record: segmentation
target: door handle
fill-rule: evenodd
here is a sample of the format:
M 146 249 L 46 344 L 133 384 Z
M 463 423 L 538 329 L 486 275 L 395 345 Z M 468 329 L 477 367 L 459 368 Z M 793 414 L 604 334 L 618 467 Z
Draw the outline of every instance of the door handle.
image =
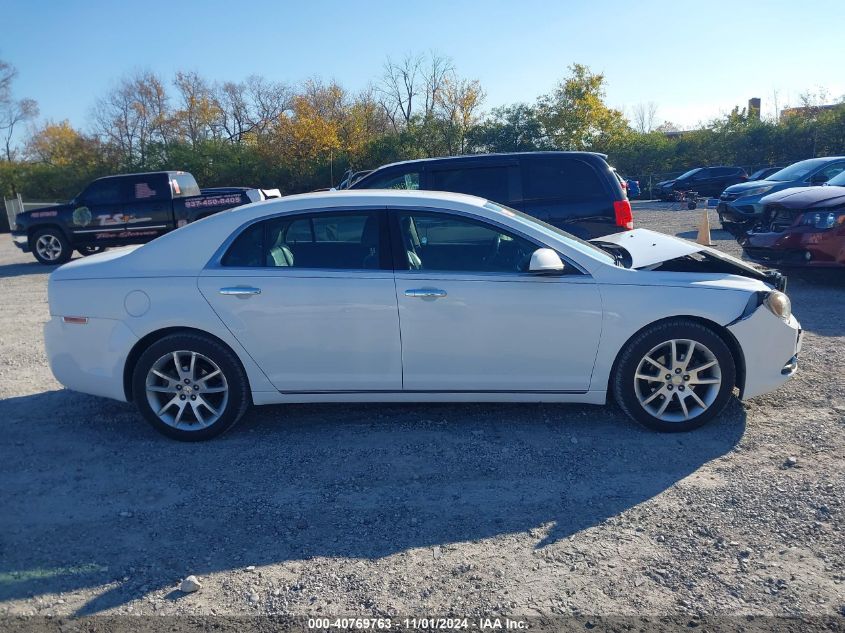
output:
M 404 292 L 406 297 L 429 298 L 441 298 L 447 296 L 447 292 L 445 290 L 433 288 L 422 288 L 418 289 L 409 289 Z
M 225 287 L 220 289 L 219 292 L 221 295 L 244 296 L 248 296 L 261 294 L 261 290 L 259 288 L 238 286 L 239 287 Z

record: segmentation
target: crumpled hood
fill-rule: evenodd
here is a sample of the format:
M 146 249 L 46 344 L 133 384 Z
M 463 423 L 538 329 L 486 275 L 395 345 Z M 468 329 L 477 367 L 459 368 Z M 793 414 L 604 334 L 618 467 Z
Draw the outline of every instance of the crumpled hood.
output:
M 631 268 L 642 268 L 673 259 L 705 250 L 712 250 L 693 242 L 650 230 L 646 229 L 634 229 L 634 230 L 597 238 L 591 241 L 615 244 L 623 248 L 631 255 Z
M 845 205 L 845 187 L 839 186 L 814 186 L 812 187 L 805 187 L 791 188 L 767 195 L 760 200 L 764 204 L 775 203 L 783 207 L 791 209 L 826 208 Z
M 737 258 L 710 247 L 705 246 L 683 239 L 646 229 L 634 230 L 594 239 L 596 243 L 608 243 L 621 247 L 630 255 L 632 269 L 640 269 L 654 267 L 660 264 L 699 253 L 704 260 L 698 264 L 695 272 L 709 273 L 718 272 L 748 277 L 768 283 L 778 287 L 785 287 L 785 277 L 774 271 L 763 271 Z

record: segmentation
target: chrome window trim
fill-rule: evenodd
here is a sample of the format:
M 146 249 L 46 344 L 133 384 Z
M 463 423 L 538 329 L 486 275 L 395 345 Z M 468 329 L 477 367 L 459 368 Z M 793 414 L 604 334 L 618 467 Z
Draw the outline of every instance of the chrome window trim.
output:
M 313 209 L 302 209 L 278 212 L 249 220 L 234 229 L 231 233 L 215 251 L 202 270 L 203 272 L 211 270 L 222 271 L 236 270 L 251 271 L 284 271 L 287 267 L 271 267 L 267 266 L 247 267 L 232 267 L 223 265 L 222 260 L 229 248 L 241 233 L 254 224 L 286 216 L 327 214 L 339 212 L 370 212 L 387 211 L 388 213 L 425 212 L 462 216 L 475 221 L 491 224 L 509 233 L 515 234 L 541 248 L 551 248 L 561 257 L 565 265 L 576 269 L 580 276 L 592 277 L 586 269 L 557 249 L 497 220 L 479 216 L 459 209 L 447 209 L 415 205 L 404 206 L 398 205 L 386 205 L 382 203 L 377 205 L 345 205 Z M 360 272 L 374 273 L 379 272 L 392 274 L 397 273 L 422 273 L 443 275 L 480 276 L 508 276 L 520 278 L 549 279 L 565 278 L 570 275 L 540 275 L 528 272 L 500 273 L 469 272 L 463 271 L 422 271 L 371 269 L 342 269 L 308 268 L 293 268 L 289 271 L 312 271 L 343 273 Z M 387 244 L 388 248 L 392 248 L 392 244 Z

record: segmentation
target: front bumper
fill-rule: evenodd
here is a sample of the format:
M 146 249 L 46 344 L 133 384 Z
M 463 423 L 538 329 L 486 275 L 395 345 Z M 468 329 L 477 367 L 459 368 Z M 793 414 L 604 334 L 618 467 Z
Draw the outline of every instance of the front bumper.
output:
M 799 321 L 792 315 L 788 321 L 779 318 L 763 305 L 749 316 L 728 326 L 728 330 L 733 334 L 742 349 L 745 361 L 745 380 L 741 390 L 742 401 L 771 392 L 787 381 L 797 371 L 799 354 L 801 347 L 802 332 Z
M 57 380 L 69 389 L 89 394 L 126 401 L 123 379 L 124 366 L 130 351 L 138 339 L 123 322 L 111 319 L 91 318 L 84 324 L 66 324 L 61 316 L 52 316 L 44 328 L 45 349 L 51 369 Z
M 740 241 L 745 257 L 753 261 L 767 265 L 822 267 L 845 267 L 845 236 L 835 229 L 822 231 L 814 230 L 810 227 L 795 227 L 782 232 L 773 232 L 747 233 Z
M 28 236 L 24 233 L 12 232 L 11 235 L 13 243 L 24 252 L 30 252 L 29 241 Z
M 720 200 L 717 206 L 717 212 L 722 223 L 732 223 L 746 225 L 754 222 L 758 220 L 762 217 L 764 206 L 755 200 L 751 201 L 741 198 L 730 201 Z

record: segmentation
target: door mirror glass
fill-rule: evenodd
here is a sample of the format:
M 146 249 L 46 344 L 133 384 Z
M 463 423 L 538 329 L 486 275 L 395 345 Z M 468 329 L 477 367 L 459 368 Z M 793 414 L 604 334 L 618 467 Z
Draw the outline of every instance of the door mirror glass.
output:
M 534 272 L 552 272 L 564 270 L 564 265 L 558 254 L 553 250 L 549 248 L 541 248 L 534 251 L 531 258 L 529 266 L 529 271 Z

